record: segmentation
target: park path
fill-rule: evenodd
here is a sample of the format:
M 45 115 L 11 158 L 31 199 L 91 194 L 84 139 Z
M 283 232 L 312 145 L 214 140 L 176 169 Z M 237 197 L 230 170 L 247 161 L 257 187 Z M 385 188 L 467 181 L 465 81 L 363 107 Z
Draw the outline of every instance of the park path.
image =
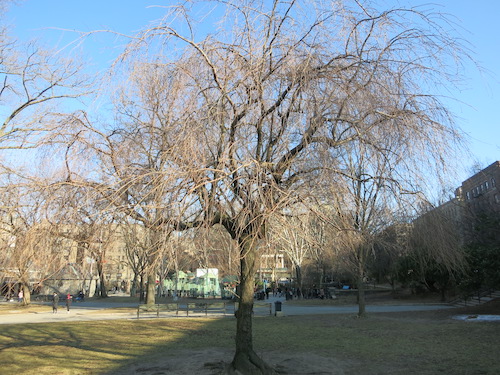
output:
M 57 314 L 52 313 L 52 308 L 50 304 L 46 305 L 46 311 L 31 312 L 25 313 L 18 310 L 7 311 L 0 315 L 0 324 L 18 324 L 63 322 L 80 321 L 92 321 L 126 319 L 137 319 L 137 303 L 127 303 L 99 301 L 88 301 L 81 303 L 74 303 L 68 314 L 65 306 L 61 305 L 58 310 Z M 282 311 L 284 316 L 323 314 L 357 314 L 358 309 L 358 305 L 334 306 L 302 306 L 288 303 L 284 298 L 275 297 L 271 297 L 264 301 L 256 301 L 256 303 L 271 303 L 273 314 L 276 300 L 282 302 Z M 447 304 L 399 304 L 398 305 L 386 304 L 367 305 L 366 310 L 369 313 L 425 311 L 447 309 L 452 308 Z M 126 312 L 118 312 L 112 308 L 122 308 L 124 307 L 131 308 Z M 257 315 L 269 315 L 269 309 L 262 309 Z M 190 317 L 205 317 L 205 313 L 191 314 L 190 312 Z M 222 316 L 221 314 L 209 314 L 209 316 L 217 317 Z M 11 302 L 2 302 L 2 304 L 15 304 Z M 142 319 L 148 316 L 141 316 Z

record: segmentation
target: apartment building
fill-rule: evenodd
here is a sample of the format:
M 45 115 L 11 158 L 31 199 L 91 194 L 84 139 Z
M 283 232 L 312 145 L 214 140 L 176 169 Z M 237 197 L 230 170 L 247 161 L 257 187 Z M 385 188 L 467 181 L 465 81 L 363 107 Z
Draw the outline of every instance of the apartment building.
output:
M 480 212 L 485 209 L 491 210 L 495 212 L 500 212 L 500 193 L 498 185 L 500 182 L 500 161 L 495 161 L 495 162 L 464 181 L 459 189 L 459 195 L 471 210 L 473 212 Z
M 461 186 L 456 191 L 456 195 L 463 208 L 462 219 L 462 231 L 465 238 L 469 238 L 473 233 L 476 225 L 481 217 L 500 214 L 500 192 L 499 188 L 500 180 L 500 161 L 496 161 L 462 182 Z

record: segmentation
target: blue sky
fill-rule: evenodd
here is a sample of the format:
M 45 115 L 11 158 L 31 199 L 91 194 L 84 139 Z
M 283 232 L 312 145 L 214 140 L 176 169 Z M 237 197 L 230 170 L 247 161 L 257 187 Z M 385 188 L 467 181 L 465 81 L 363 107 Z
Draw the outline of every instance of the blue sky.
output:
M 461 34 L 470 42 L 474 52 L 474 58 L 484 69 L 483 74 L 471 66 L 467 68 L 467 84 L 463 89 L 450 93 L 458 102 L 450 102 L 450 108 L 458 117 L 458 124 L 469 136 L 472 157 L 464 157 L 463 164 L 464 169 L 457 178 L 456 186 L 470 175 L 471 166 L 476 162 L 484 167 L 500 159 L 500 61 L 500 0 L 480 0 L 473 2 L 469 0 L 446 0 L 422 1 L 386 0 L 385 2 L 394 6 L 399 4 L 414 6 L 426 3 L 425 8 L 443 12 L 454 16 L 458 25 L 466 30 Z M 89 31 L 99 29 L 109 29 L 130 34 L 146 26 L 150 22 L 163 16 L 164 9 L 150 5 L 168 6 L 175 2 L 156 0 L 92 0 L 82 1 L 60 0 L 23 0 L 17 4 L 13 4 L 5 20 L 12 28 L 14 36 L 22 40 L 37 38 L 46 45 L 57 48 L 75 48 L 96 61 L 112 61 L 125 41 L 110 35 L 100 34 L 93 37 L 82 45 L 66 45 L 76 37 L 70 30 Z

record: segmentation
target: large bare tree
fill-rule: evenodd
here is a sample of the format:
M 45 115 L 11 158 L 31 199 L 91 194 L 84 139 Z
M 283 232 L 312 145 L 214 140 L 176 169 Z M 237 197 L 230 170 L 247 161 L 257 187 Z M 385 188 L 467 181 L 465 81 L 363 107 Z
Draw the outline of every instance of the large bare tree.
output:
M 433 90 L 438 83 L 452 84 L 457 75 L 447 64 L 463 53 L 456 39 L 448 34 L 439 17 L 414 9 L 378 10 L 358 1 L 276 1 L 258 1 L 196 2 L 174 8 L 156 25 L 137 35 L 122 56 L 130 73 L 126 85 L 136 91 L 123 94 L 119 122 L 106 130 L 81 118 L 71 123 L 76 127 L 72 155 L 76 155 L 78 142 L 101 155 L 96 160 L 103 166 L 99 181 L 90 182 L 117 208 L 155 233 L 221 224 L 239 247 L 240 258 L 240 302 L 237 314 L 236 351 L 227 373 L 268 374 L 275 372 L 254 352 L 252 321 L 253 293 L 258 251 L 264 241 L 269 220 L 274 215 L 307 208 L 317 180 L 324 170 L 342 174 L 337 157 L 343 156 L 354 141 L 372 145 L 372 152 L 382 158 L 387 154 L 399 156 L 420 171 L 435 171 L 443 165 L 445 152 L 457 136 L 447 112 Z M 388 150 L 377 141 L 398 134 L 399 147 Z M 73 172 L 74 164 L 68 171 L 68 181 L 90 183 Z
M 442 155 L 440 148 L 456 135 L 447 122 L 447 113 L 435 96 L 427 95 L 430 84 L 443 72 L 436 50 L 453 55 L 459 52 L 452 39 L 443 39 L 428 16 L 414 9 L 379 12 L 356 3 L 311 4 L 274 1 L 269 7 L 261 2 L 252 2 L 252 6 L 240 3 L 230 3 L 220 31 L 203 38 L 194 33 L 183 33 L 181 27 L 166 21 L 141 36 L 142 56 L 154 56 L 150 61 L 161 61 L 166 71 L 173 71 L 184 87 L 185 113 L 178 112 L 183 126 L 191 130 L 199 142 L 185 166 L 190 172 L 191 201 L 198 201 L 201 220 L 222 224 L 239 245 L 241 260 L 241 291 L 236 340 L 236 353 L 230 369 L 250 373 L 264 373 L 272 371 L 253 352 L 251 314 L 257 249 L 264 236 L 267 223 L 272 213 L 281 211 L 305 199 L 304 183 L 311 183 L 320 169 L 325 168 L 325 153 L 335 156 L 345 145 L 355 141 L 374 142 L 373 150 L 382 155 L 386 152 L 404 153 L 404 146 L 413 142 L 413 149 L 429 150 L 438 161 Z M 376 144 L 383 134 L 402 133 L 400 149 L 388 151 Z M 158 44 L 172 47 L 167 51 L 179 51 L 175 56 L 158 54 Z M 406 28 L 412 18 L 419 18 L 416 28 Z

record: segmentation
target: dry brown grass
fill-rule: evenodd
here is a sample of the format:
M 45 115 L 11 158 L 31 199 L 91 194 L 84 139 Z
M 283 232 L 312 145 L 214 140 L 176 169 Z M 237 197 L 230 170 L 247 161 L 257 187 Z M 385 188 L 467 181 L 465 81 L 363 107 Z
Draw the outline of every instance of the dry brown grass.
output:
M 358 319 L 351 315 L 327 315 L 254 318 L 255 346 L 259 353 L 284 374 L 452 374 L 500 374 L 500 364 L 497 359 L 500 342 L 498 322 L 464 322 L 451 319 L 453 314 L 500 314 L 500 300 L 474 308 L 419 312 L 372 314 L 366 319 Z M 2 325 L 0 337 L 0 360 L 4 374 L 76 374 L 80 375 L 95 374 L 217 374 L 231 358 L 233 350 L 235 323 L 234 318 L 216 319 L 173 318 L 169 319 L 154 319 L 14 325 Z

